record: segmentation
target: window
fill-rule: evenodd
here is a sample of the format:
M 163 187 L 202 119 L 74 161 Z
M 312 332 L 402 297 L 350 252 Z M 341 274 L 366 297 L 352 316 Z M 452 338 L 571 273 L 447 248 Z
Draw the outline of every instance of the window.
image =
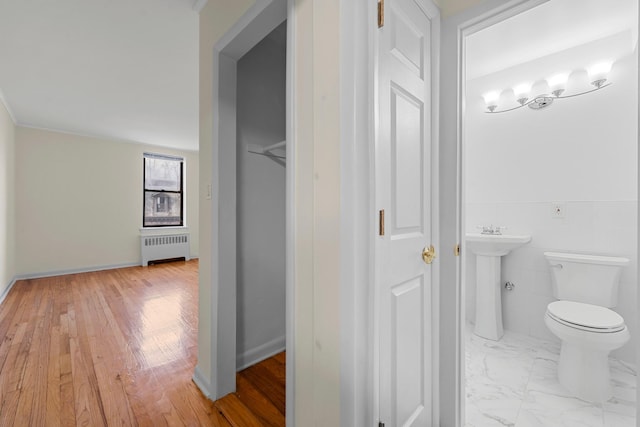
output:
M 144 202 L 143 227 L 184 226 L 183 215 L 183 184 L 184 162 L 183 158 L 154 154 L 144 153 Z

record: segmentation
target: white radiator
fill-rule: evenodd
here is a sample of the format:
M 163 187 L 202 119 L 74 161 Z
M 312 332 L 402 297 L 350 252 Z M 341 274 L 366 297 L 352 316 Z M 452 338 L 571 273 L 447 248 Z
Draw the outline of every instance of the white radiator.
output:
M 182 258 L 186 260 L 190 260 L 190 249 L 189 234 L 173 234 L 169 235 L 149 235 L 141 236 L 141 251 L 142 265 L 147 266 L 150 261 L 156 261 L 169 259 Z

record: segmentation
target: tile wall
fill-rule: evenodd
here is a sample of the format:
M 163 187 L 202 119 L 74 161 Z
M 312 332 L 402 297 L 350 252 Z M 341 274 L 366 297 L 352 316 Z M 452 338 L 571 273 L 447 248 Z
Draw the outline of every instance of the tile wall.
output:
M 477 225 L 492 223 L 508 227 L 505 234 L 530 234 L 533 241 L 502 258 L 502 285 L 508 280 L 516 285 L 512 291 L 502 290 L 503 321 L 505 329 L 552 341 L 558 341 L 546 328 L 543 319 L 547 304 L 553 300 L 550 272 L 543 255 L 544 251 L 572 251 L 623 256 L 630 259 L 630 263 L 622 272 L 619 291 L 619 302 L 615 310 L 622 315 L 633 337 L 637 336 L 637 202 L 624 201 L 590 202 L 563 202 L 564 218 L 557 218 L 551 213 L 555 202 L 466 203 L 466 229 L 474 232 Z M 475 254 L 466 251 L 466 313 L 468 321 L 473 322 L 475 318 Z M 634 364 L 636 339 L 621 349 L 616 351 L 613 356 Z

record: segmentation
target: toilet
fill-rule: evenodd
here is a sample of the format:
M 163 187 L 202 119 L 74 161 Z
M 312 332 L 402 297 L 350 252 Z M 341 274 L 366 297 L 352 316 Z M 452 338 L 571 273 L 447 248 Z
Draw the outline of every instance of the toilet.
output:
M 622 268 L 630 262 L 627 258 L 572 253 L 547 252 L 543 253 L 551 271 L 553 294 L 558 301 L 551 302 L 548 306 L 544 319 L 549 330 L 561 340 L 561 352 L 558 367 L 558 381 L 575 396 L 586 401 L 602 403 L 612 398 L 608 357 L 611 351 L 621 347 L 630 340 L 630 334 L 622 317 L 609 308 L 617 306 L 618 284 Z

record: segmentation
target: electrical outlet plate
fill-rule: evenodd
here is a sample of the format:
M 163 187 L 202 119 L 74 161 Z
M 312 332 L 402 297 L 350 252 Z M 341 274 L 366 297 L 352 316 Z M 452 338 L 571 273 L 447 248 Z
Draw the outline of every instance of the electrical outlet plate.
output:
M 555 202 L 551 204 L 551 214 L 552 218 L 559 219 L 565 218 L 565 214 L 566 208 L 564 203 Z

